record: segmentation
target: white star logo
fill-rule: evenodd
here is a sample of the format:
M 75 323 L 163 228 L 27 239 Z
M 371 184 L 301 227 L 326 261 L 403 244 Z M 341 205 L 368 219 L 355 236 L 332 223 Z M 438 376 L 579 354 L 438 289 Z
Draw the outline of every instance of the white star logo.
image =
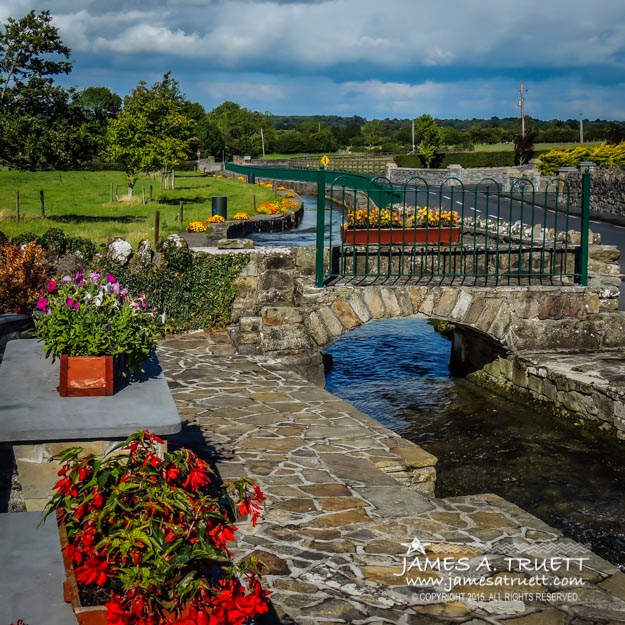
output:
M 405 555 L 405 557 L 409 557 L 412 555 L 417 553 L 422 555 L 426 555 L 425 546 L 421 542 L 418 537 L 415 536 L 411 543 L 401 543 L 401 545 L 407 548 Z

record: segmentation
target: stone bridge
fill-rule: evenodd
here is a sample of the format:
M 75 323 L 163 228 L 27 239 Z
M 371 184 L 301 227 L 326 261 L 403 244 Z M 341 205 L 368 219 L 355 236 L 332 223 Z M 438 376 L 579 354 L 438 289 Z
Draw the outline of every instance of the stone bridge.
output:
M 509 390 L 510 386 L 540 401 L 556 403 L 567 414 L 608 423 L 618 433 L 625 432 L 625 418 L 619 421 L 618 414 L 625 416 L 625 398 L 619 389 L 600 389 L 601 397 L 596 397 L 596 384 L 575 385 L 570 379 L 556 380 L 527 355 L 563 353 L 578 354 L 614 353 L 625 348 L 625 315 L 615 311 L 603 312 L 599 289 L 576 286 L 503 286 L 491 287 L 407 285 L 331 286 L 319 289 L 314 286 L 315 248 L 274 247 L 227 251 L 250 254 L 250 261 L 239 278 L 230 335 L 239 353 L 249 355 L 262 355 L 288 362 L 291 368 L 322 386 L 324 379 L 322 350 L 356 327 L 374 320 L 417 316 L 447 321 L 453 325 L 451 368 L 464 373 L 479 372 L 477 378 Z M 223 250 L 203 248 L 204 253 L 227 253 Z M 571 404 L 572 390 L 579 395 L 578 401 Z

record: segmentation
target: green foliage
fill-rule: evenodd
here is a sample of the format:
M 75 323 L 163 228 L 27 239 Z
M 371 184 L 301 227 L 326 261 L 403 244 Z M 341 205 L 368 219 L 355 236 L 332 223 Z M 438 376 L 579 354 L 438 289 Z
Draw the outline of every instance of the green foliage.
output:
M 625 141 L 616 145 L 604 144 L 594 147 L 579 147 L 568 150 L 552 150 L 540 156 L 537 167 L 541 174 L 546 175 L 554 175 L 560 167 L 576 167 L 580 161 L 591 161 L 602 167 L 621 167 L 625 166 Z
M 415 141 L 418 151 L 426 165 L 427 168 L 430 168 L 435 159 L 438 151 L 443 142 L 443 134 L 436 122 L 430 115 L 424 114 L 415 121 Z
M 31 310 L 40 291 L 44 286 L 50 271 L 50 266 L 41 247 L 32 242 L 22 246 L 12 243 L 5 243 L 0 246 L 0 313 L 19 313 Z
M 510 150 L 497 152 L 496 151 L 488 152 L 456 152 L 438 153 L 435 166 L 439 168 L 446 168 L 451 164 L 458 164 L 465 168 L 510 167 L 514 165 L 514 153 Z M 395 161 L 399 167 L 421 168 L 425 165 L 419 155 L 395 155 Z
M 261 129 L 266 130 L 272 126 L 268 115 L 246 109 L 231 101 L 226 101 L 211 111 L 208 115 L 208 121 L 216 125 L 220 132 L 224 142 L 226 156 L 230 157 L 234 155 L 247 156 L 257 157 L 262 151 Z
M 66 251 L 81 256 L 83 260 L 87 263 L 91 262 L 96 252 L 96 245 L 90 240 L 83 237 L 66 237 Z
M 50 228 L 39 238 L 39 244 L 47 251 L 51 254 L 58 257 L 65 252 L 67 242 L 64 232 L 58 228 Z
M 124 355 L 130 371 L 141 370 L 143 362 L 149 358 L 156 347 L 156 341 L 161 333 L 153 310 L 149 309 L 143 295 L 133 299 L 112 274 L 102 275 L 94 271 L 87 276 L 79 269 L 74 276 L 63 276 L 48 282 L 45 293 L 38 301 L 37 307 L 42 313 L 35 318 L 37 336 L 43 342 L 46 356 L 58 357 L 62 354 L 77 356 Z
M 170 169 L 187 156 L 191 145 L 191 120 L 182 114 L 183 99 L 179 92 L 178 84 L 168 72 L 161 81 L 148 88 L 143 80 L 124 101 L 124 108 L 115 118 L 110 121 L 107 132 L 107 143 L 106 154 L 109 159 L 123 165 L 131 195 L 140 171 L 148 171 L 156 169 Z
M 10 18 L 0 31 L 0 160 L 15 168 L 29 170 L 73 167 L 94 156 L 94 139 L 86 126 L 82 111 L 74 102 L 75 91 L 66 90 L 54 84 L 54 77 L 60 74 L 68 74 L 71 70 L 69 59 L 70 49 L 62 43 L 57 30 L 51 23 L 52 19 L 48 10 L 38 14 L 33 10 L 19 20 Z
M 23 245 L 27 244 L 31 242 L 38 242 L 38 236 L 31 232 L 23 232 L 14 237 L 11 238 L 11 242 L 17 245 Z
M 185 248 L 178 248 L 170 245 L 165 247 L 163 253 L 165 262 L 159 266 L 151 265 L 139 271 L 132 272 L 129 268 L 115 269 L 121 280 L 134 292 L 144 292 L 153 306 L 165 314 L 166 329 L 170 332 L 179 332 L 197 329 L 223 329 L 231 322 L 232 306 L 237 290 L 236 281 L 242 269 L 250 261 L 247 255 L 230 255 L 210 256 L 201 254 L 193 255 Z

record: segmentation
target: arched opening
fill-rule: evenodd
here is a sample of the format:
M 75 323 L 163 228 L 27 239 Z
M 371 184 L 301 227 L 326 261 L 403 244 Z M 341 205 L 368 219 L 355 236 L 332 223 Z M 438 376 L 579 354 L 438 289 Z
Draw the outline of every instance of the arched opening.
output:
M 455 376 L 449 370 L 455 340 L 457 357 L 466 364 L 477 365 L 481 360 L 495 355 L 493 340 L 460 326 L 452 330 L 449 339 L 437 333 L 426 318 L 412 318 L 372 321 L 347 333 L 326 350 L 333 358 L 332 370 L 327 374 L 327 388 L 404 437 L 416 443 L 438 458 L 436 494 L 440 497 L 495 493 L 529 511 L 574 540 L 591 545 L 592 550 L 619 566 L 625 565 L 625 462 L 619 449 L 600 438 L 583 438 L 575 426 L 531 405 L 508 401 L 492 391 Z

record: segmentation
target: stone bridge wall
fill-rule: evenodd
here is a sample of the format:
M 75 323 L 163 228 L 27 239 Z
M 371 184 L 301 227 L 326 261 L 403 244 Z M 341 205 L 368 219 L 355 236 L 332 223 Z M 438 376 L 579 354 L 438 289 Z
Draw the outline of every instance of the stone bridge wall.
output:
M 320 385 L 324 384 L 323 358 L 321 350 L 360 325 L 379 319 L 420 316 L 448 321 L 465 333 L 465 343 L 454 340 L 452 365 L 469 367 L 469 371 L 484 370 L 489 384 L 525 392 L 542 401 L 562 401 L 562 409 L 577 417 L 597 418 L 597 405 L 606 412 L 602 422 L 612 421 L 616 402 L 597 396 L 591 384 L 584 386 L 587 399 L 576 402 L 577 411 L 571 409 L 571 402 L 563 389 L 561 396 L 549 397 L 551 386 L 546 382 L 535 382 L 536 375 L 522 367 L 524 353 L 541 353 L 550 355 L 577 352 L 591 354 L 625 349 L 625 315 L 618 313 L 600 313 L 599 290 L 575 286 L 559 287 L 530 286 L 526 287 L 399 286 L 332 286 L 320 289 L 314 288 L 315 248 L 257 248 L 244 251 L 252 256 L 238 281 L 238 293 L 233 310 L 233 321 L 229 333 L 239 353 L 279 359 L 304 376 Z M 475 336 L 483 337 L 492 348 L 481 349 L 480 363 L 473 362 L 477 350 Z

